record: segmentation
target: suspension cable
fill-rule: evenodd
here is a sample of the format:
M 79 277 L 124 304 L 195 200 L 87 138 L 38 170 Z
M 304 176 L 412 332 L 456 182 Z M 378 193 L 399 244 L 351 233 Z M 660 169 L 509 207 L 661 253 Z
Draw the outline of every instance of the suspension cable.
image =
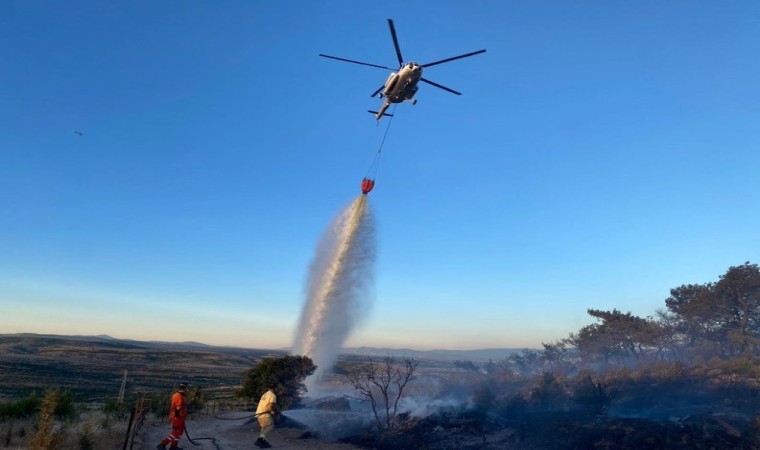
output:
M 394 103 L 392 113 L 387 122 L 386 129 L 384 133 L 379 147 L 367 171 L 366 178 L 375 179 L 379 170 L 380 159 L 382 152 L 383 147 L 394 116 L 397 104 Z

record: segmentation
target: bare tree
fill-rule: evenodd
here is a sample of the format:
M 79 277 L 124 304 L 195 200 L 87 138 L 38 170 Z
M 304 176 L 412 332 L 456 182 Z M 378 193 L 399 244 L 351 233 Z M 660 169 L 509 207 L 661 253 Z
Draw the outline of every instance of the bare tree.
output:
M 368 362 L 356 367 L 349 371 L 349 379 L 356 392 L 356 397 L 361 400 L 370 402 L 376 422 L 381 429 L 389 429 L 393 427 L 398 410 L 399 401 L 407 384 L 415 378 L 413 375 L 419 363 L 411 357 L 404 358 L 402 362 L 403 366 L 397 365 L 393 357 L 388 355 L 379 363 L 374 362 L 372 358 L 368 358 Z

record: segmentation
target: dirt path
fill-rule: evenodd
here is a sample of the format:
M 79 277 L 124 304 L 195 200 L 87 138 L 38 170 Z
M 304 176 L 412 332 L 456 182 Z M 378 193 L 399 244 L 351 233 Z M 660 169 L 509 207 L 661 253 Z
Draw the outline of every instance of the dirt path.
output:
M 226 420 L 204 415 L 192 415 L 187 422 L 187 429 L 190 436 L 199 446 L 194 446 L 184 435 L 179 445 L 186 450 L 220 450 L 257 449 L 253 444 L 259 433 L 258 424 L 244 420 Z M 352 445 L 326 441 L 310 437 L 304 437 L 306 430 L 297 428 L 285 427 L 278 427 L 266 437 L 274 449 L 355 450 L 360 448 Z M 170 432 L 170 425 L 154 419 L 144 424 L 134 445 L 134 450 L 154 450 L 159 442 Z M 249 413 L 240 411 L 226 413 L 221 417 L 242 417 Z M 205 439 L 200 438 L 212 438 L 215 440 Z

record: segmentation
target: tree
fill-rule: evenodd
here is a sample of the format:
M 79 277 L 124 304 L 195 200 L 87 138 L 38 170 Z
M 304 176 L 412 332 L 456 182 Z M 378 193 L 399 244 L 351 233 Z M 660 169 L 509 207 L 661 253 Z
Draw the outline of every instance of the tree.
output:
M 403 359 L 403 368 L 398 366 L 393 358 L 388 354 L 381 363 L 376 363 L 369 357 L 367 363 L 354 367 L 349 373 L 349 379 L 356 392 L 357 397 L 361 400 L 370 402 L 377 425 L 382 429 L 389 429 L 393 427 L 398 411 L 398 404 L 403 394 L 404 389 L 408 383 L 414 379 L 413 375 L 418 365 L 414 358 L 408 357 Z
M 714 295 L 720 311 L 724 316 L 722 320 L 727 340 L 727 352 L 729 356 L 749 355 L 756 352 L 760 346 L 760 269 L 757 265 L 747 262 L 743 265 L 730 267 L 714 287 Z
M 263 359 L 243 374 L 242 386 L 237 395 L 257 400 L 268 388 L 268 384 L 276 384 L 275 392 L 278 397 L 278 405 L 282 410 L 286 410 L 292 406 L 296 405 L 306 390 L 304 380 L 315 372 L 317 367 L 308 356 L 289 355 L 282 357 Z
M 676 329 L 684 335 L 684 343 L 691 354 L 695 348 L 700 347 L 700 343 L 720 341 L 721 326 L 718 313 L 715 309 L 713 290 L 715 286 L 711 283 L 705 284 L 690 284 L 671 289 L 670 296 L 665 300 L 666 306 L 674 315 Z
M 500 367 L 514 375 L 518 375 L 524 377 L 529 377 L 543 372 L 545 363 L 542 353 L 536 350 L 526 349 L 521 351 L 513 353 L 499 362 Z
M 687 348 L 693 353 L 700 353 L 702 357 L 719 356 L 724 358 L 747 354 L 757 354 L 760 349 L 760 269 L 757 265 L 747 262 L 743 265 L 730 267 L 717 283 L 710 283 L 699 285 L 684 285 L 671 290 L 671 296 L 666 299 L 666 306 L 675 315 L 679 331 L 685 334 Z
M 662 338 L 662 329 L 658 323 L 653 320 L 638 317 L 633 315 L 629 312 L 625 314 L 618 310 L 606 311 L 588 309 L 588 314 L 599 319 L 602 323 L 589 325 L 583 328 L 576 334 L 571 334 L 568 341 L 579 350 L 584 358 L 593 360 L 601 358 L 606 362 L 616 359 L 640 359 L 648 349 L 658 348 L 658 344 Z
M 660 340 L 658 349 L 661 359 L 678 360 L 682 358 L 683 354 L 682 350 L 686 341 L 688 338 L 684 332 L 680 329 L 678 315 L 665 309 L 657 309 L 656 314 L 657 319 L 662 331 L 662 335 Z
M 544 348 L 542 354 L 542 358 L 548 366 L 548 371 L 554 373 L 554 372 L 563 373 L 570 370 L 576 366 L 576 357 L 577 353 L 570 350 L 570 346 L 567 340 L 562 340 L 553 344 L 549 343 L 541 343 Z

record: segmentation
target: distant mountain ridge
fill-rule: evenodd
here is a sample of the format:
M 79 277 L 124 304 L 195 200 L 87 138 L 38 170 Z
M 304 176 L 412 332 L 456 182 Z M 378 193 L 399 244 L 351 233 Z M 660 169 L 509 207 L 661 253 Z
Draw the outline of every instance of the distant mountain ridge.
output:
M 515 353 L 525 350 L 525 348 L 495 348 L 464 350 L 452 350 L 444 349 L 424 350 L 365 347 L 342 348 L 341 354 L 380 357 L 388 355 L 399 357 L 409 356 L 419 359 L 427 359 L 443 361 L 468 360 L 481 362 L 492 360 L 496 361 L 504 359 Z M 178 342 L 158 341 L 144 341 L 116 338 L 105 334 L 95 335 L 66 335 L 23 333 L 0 334 L 0 337 L 20 337 L 54 339 L 88 342 L 96 342 L 118 344 L 154 349 L 175 350 L 207 350 L 212 351 L 216 349 L 227 350 L 254 350 L 250 348 L 231 346 L 216 346 L 193 341 Z M 290 348 L 271 349 L 280 352 L 289 352 Z
M 94 335 L 64 335 L 48 334 L 26 333 L 16 333 L 14 334 L 0 334 L 0 338 L 5 337 L 38 338 L 65 340 L 83 342 L 122 343 L 139 347 L 165 349 L 235 349 L 240 347 L 222 346 L 215 346 L 193 341 L 176 342 L 162 341 L 143 341 L 128 339 L 115 338 L 106 334 Z
M 524 348 L 497 348 L 465 350 L 449 350 L 445 349 L 425 350 L 399 349 L 365 347 L 359 347 L 355 348 L 344 348 L 341 353 L 345 354 L 362 355 L 377 357 L 383 357 L 390 354 L 391 356 L 398 357 L 410 356 L 419 359 L 429 359 L 443 361 L 468 360 L 478 362 L 485 362 L 491 360 L 495 361 L 502 360 L 515 353 L 527 350 Z

